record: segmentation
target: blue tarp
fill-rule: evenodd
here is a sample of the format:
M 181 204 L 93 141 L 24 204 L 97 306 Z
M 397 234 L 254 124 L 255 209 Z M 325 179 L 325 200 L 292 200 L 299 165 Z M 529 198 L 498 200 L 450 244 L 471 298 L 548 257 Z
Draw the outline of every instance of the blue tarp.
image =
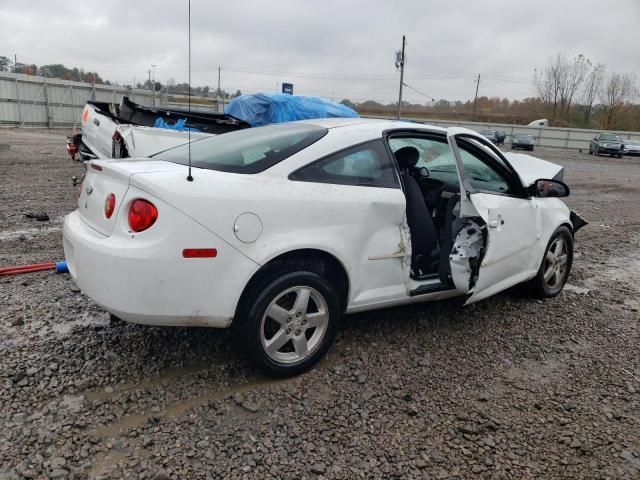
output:
M 275 123 L 279 123 L 299 120 L 321 118 L 358 118 L 359 114 L 347 106 L 319 97 L 294 95 L 275 93 L 258 93 L 260 94 L 242 95 L 231 101 L 225 109 L 225 113 L 245 121 L 255 127 Z
M 155 128 L 160 128 L 176 130 L 181 132 L 190 131 L 195 132 L 199 132 L 199 130 L 195 128 L 191 128 L 186 126 L 187 119 L 181 119 L 177 120 L 174 124 L 170 124 L 165 121 L 162 117 L 158 117 L 155 122 L 154 125 Z

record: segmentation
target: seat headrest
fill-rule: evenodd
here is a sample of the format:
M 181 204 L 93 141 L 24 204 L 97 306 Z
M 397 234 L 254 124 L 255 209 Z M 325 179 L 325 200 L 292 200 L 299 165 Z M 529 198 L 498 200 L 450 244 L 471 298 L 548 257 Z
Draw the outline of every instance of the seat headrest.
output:
M 416 147 L 410 146 L 405 146 L 396 151 L 394 155 L 398 163 L 399 169 L 406 169 L 415 167 L 415 166 L 419 160 L 419 152 Z

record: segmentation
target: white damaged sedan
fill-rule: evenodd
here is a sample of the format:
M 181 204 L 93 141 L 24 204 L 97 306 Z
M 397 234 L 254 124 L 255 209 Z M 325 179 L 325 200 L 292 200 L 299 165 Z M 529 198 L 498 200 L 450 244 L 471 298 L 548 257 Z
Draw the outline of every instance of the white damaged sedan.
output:
M 522 154 L 503 154 L 484 137 L 467 129 L 445 129 L 412 123 L 357 119 L 322 119 L 252 128 L 197 141 L 156 154 L 152 159 L 92 160 L 82 184 L 77 210 L 66 217 L 63 230 L 65 255 L 72 277 L 83 292 L 114 315 L 128 321 L 152 325 L 232 327 L 236 341 L 256 365 L 274 376 L 294 375 L 312 366 L 330 347 L 343 314 L 459 296 L 469 304 L 526 281 L 537 295 L 549 298 L 561 292 L 572 265 L 574 233 L 585 223 L 558 198 L 569 194 L 560 166 Z M 192 182 L 187 179 L 189 154 L 192 162 Z

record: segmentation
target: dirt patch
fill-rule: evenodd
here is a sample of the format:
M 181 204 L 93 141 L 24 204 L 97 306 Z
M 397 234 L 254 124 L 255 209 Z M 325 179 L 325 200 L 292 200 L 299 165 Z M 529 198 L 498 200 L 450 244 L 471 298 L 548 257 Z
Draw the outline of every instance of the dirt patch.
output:
M 573 190 L 566 202 L 591 223 L 577 234 L 575 261 L 567 289 L 554 299 L 539 302 L 516 289 L 463 309 L 455 300 L 348 316 L 331 352 L 312 372 L 285 382 L 271 382 L 252 370 L 230 346 L 229 332 L 198 328 L 155 328 L 115 321 L 77 290 L 67 275 L 44 273 L 0 279 L 0 478 L 44 478 L 61 475 L 71 478 L 542 478 L 640 478 L 640 342 L 639 319 L 640 237 L 637 233 L 640 204 L 640 160 L 600 158 L 563 150 L 537 149 L 533 155 L 565 165 L 565 180 Z M 0 143 L 13 146 L 0 154 L 0 266 L 62 260 L 61 218 L 76 208 L 77 190 L 70 178 L 83 170 L 69 160 L 64 147 L 64 131 L 0 130 Z M 40 223 L 23 216 L 31 212 L 46 212 L 52 220 Z

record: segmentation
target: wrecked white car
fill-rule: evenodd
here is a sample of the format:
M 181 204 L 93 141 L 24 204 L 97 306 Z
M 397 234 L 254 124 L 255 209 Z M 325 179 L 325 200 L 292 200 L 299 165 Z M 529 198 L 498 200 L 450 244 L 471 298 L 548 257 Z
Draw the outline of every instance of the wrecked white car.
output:
M 247 129 L 191 143 L 192 181 L 188 180 L 189 149 L 186 144 L 145 159 L 90 162 L 76 210 L 64 222 L 64 250 L 71 274 L 81 290 L 116 316 L 128 321 L 156 325 L 232 327 L 237 343 L 258 366 L 274 376 L 297 374 L 317 362 L 333 342 L 342 314 L 464 295 L 470 304 L 522 282 L 529 282 L 533 293 L 551 298 L 562 290 L 572 265 L 574 233 L 585 223 L 558 198 L 569 194 L 569 189 L 562 181 L 562 167 L 523 154 L 506 158 L 485 137 L 466 129 L 446 129 L 403 122 L 331 119 L 306 121 Z
M 250 127 L 247 122 L 226 114 L 169 108 L 144 106 L 135 103 L 125 96 L 119 104 L 89 101 L 85 106 L 81 120 L 81 132 L 67 137 L 67 150 L 73 160 L 78 156 L 82 160 L 139 157 L 145 157 L 170 148 L 187 143 L 189 137 L 186 129 L 191 129 L 190 138 L 195 140 Z

